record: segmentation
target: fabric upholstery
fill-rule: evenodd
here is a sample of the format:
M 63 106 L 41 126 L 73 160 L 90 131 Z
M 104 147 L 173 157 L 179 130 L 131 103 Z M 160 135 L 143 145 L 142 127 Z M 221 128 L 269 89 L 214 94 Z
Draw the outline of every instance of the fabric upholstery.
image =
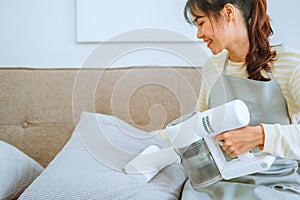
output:
M 16 148 L 0 140 L 0 199 L 14 199 L 18 197 L 35 179 L 43 170 L 43 169 L 39 164 L 29 157 Z
M 111 154 L 108 148 L 100 146 L 100 154 L 106 155 L 97 155 L 98 153 L 91 150 L 83 138 L 83 134 L 104 134 L 110 142 L 111 145 L 123 150 L 124 153 L 131 152 L 139 153 L 149 145 L 154 144 L 162 148 L 170 145 L 165 140 L 155 136 L 149 137 L 149 133 L 141 131 L 113 116 L 109 116 L 101 114 L 89 113 L 84 112 L 81 117 L 78 125 L 74 131 L 71 138 L 62 150 L 48 166 L 45 170 L 25 191 L 21 196 L 19 200 L 44 199 L 112 199 L 117 200 L 130 199 L 135 200 L 146 199 L 157 199 L 164 200 L 179 199 L 182 187 L 186 177 L 182 167 L 178 162 L 171 162 L 168 166 L 164 168 L 148 183 L 143 182 L 117 169 L 104 160 L 101 156 L 109 156 L 110 162 L 123 163 L 117 157 L 118 155 Z M 96 146 L 102 145 L 101 141 L 95 141 Z M 131 159 L 129 158 L 123 165 Z
M 44 168 L 51 161 L 69 139 L 82 111 L 110 114 L 117 116 L 132 125 L 143 130 L 150 131 L 163 128 L 168 123 L 181 115 L 194 110 L 201 80 L 200 69 L 191 67 L 134 67 L 115 69 L 6 69 L 0 69 L 0 114 L 0 139 L 15 146 L 40 163 Z

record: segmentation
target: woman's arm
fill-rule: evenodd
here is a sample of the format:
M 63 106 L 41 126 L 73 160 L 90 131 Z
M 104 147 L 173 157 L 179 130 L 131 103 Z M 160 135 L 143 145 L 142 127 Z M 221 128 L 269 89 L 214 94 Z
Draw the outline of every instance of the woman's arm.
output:
M 273 125 L 263 124 L 265 135 L 265 143 L 263 151 L 268 152 L 277 156 L 281 157 L 292 158 L 300 160 L 300 124 L 296 124 L 297 118 L 293 118 L 291 119 L 294 124 L 290 125 L 281 125 L 277 124 Z M 287 99 L 287 101 L 291 101 L 294 105 L 294 113 L 300 113 L 300 65 L 294 69 L 288 85 L 288 90 L 290 99 Z
M 266 152 L 270 153 L 279 157 L 290 158 L 300 160 L 300 124 L 286 125 L 281 125 L 277 124 L 273 125 L 263 124 L 265 136 L 264 146 L 263 151 Z
M 249 126 L 239 129 L 223 133 L 216 137 L 217 140 L 225 142 L 224 143 L 223 149 L 232 157 L 248 151 L 258 146 L 261 151 L 267 152 L 279 157 L 290 158 L 300 160 L 300 124 L 294 124 L 289 125 L 271 124 L 262 124 L 258 126 L 249 127 Z M 288 87 L 289 91 L 289 99 L 294 105 L 295 113 L 299 112 L 300 104 L 300 65 L 294 71 L 290 79 Z

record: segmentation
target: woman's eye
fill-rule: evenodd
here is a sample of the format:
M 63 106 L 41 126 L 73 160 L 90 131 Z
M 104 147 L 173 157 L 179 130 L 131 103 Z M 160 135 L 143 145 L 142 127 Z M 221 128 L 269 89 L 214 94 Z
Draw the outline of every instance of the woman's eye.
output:
M 203 21 L 199 23 L 194 22 L 194 25 L 199 26 L 201 26 L 205 23 Z

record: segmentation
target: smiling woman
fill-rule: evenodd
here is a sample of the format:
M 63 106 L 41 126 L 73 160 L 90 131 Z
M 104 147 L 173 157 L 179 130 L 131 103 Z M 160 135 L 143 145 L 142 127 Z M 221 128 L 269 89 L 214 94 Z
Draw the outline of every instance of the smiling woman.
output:
M 300 56 L 298 52 L 281 45 L 275 46 L 270 45 L 269 39 L 273 32 L 267 10 L 267 0 L 188 0 L 185 9 L 185 17 L 188 22 L 197 26 L 197 37 L 203 40 L 214 55 L 208 60 L 203 69 L 203 78 L 198 103 L 198 109 L 202 111 L 236 99 L 243 100 L 249 108 L 251 119 L 249 125 L 242 128 L 225 132 L 215 137 L 216 140 L 222 143 L 222 149 L 232 158 L 249 151 L 260 151 L 269 153 L 278 157 L 269 170 L 263 172 L 241 177 L 224 182 L 219 182 L 210 187 L 201 189 L 197 192 L 193 191 L 188 181 L 183 192 L 183 199 L 200 199 L 201 197 L 209 199 L 208 195 L 211 199 L 261 199 L 278 197 L 280 199 L 299 199 L 300 191 L 300 177 L 296 172 L 299 164 L 295 161 L 300 159 L 300 147 L 298 143 L 300 136 L 300 125 L 296 123 L 299 118 L 300 102 Z M 214 193 L 218 190 L 223 192 Z
M 206 1 L 188 1 L 187 5 L 185 8 L 185 17 L 189 23 L 192 23 L 196 25 L 198 30 L 197 37 L 205 41 L 213 54 L 218 54 L 224 49 L 228 49 L 230 60 L 238 62 L 240 61 L 245 62 L 250 79 L 261 80 L 267 80 L 260 73 L 261 69 L 266 70 L 270 69 L 268 64 L 275 56 L 275 52 L 271 50 L 268 38 L 272 35 L 273 31 L 270 24 L 269 18 L 266 12 L 266 6 L 257 4 L 252 5 L 252 1 L 244 1 L 240 3 L 238 0 L 235 7 L 234 5 L 229 3 L 225 4 L 226 1 L 209 5 L 204 3 Z M 251 9 L 255 9 L 255 12 L 249 13 Z M 191 13 L 192 20 L 187 13 Z M 200 6 L 203 9 L 199 9 Z

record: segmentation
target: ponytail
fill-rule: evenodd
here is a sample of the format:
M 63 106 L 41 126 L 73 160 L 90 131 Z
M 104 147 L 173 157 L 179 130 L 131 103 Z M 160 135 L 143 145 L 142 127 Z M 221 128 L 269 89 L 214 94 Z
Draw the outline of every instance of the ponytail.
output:
M 253 4 L 251 16 L 248 20 L 248 33 L 250 46 L 248 54 L 247 53 L 245 64 L 249 79 L 257 80 L 262 81 L 266 81 L 270 79 L 261 76 L 261 70 L 270 71 L 270 65 L 274 60 L 275 55 L 276 57 L 276 51 L 271 51 L 271 47 L 269 43 L 269 38 L 273 33 L 273 31 L 270 24 L 270 20 L 267 14 L 266 9 L 266 0 L 253 0 Z

